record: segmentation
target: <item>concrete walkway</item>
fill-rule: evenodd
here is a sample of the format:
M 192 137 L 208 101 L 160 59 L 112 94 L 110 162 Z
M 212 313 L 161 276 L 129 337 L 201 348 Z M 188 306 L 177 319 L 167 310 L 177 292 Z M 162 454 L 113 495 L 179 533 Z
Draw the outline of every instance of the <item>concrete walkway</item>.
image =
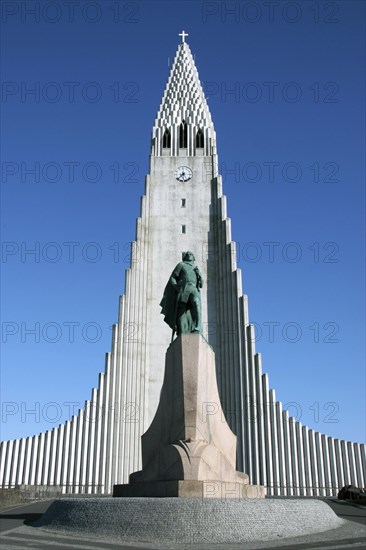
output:
M 67 536 L 48 532 L 39 528 L 32 527 L 31 524 L 39 519 L 53 501 L 43 501 L 6 509 L 0 513 L 1 550 L 23 550 L 27 549 L 46 550 L 70 550 L 74 549 L 83 550 L 130 550 L 134 549 L 155 550 L 182 550 L 182 545 L 178 544 L 160 545 L 141 543 L 120 543 L 115 540 L 105 538 L 101 540 L 82 536 Z M 217 548 L 217 550 L 249 550 L 253 549 L 269 550 L 275 548 L 280 548 L 291 550 L 319 549 L 334 550 L 366 548 L 366 507 L 334 499 L 325 499 L 338 516 L 348 521 L 345 525 L 337 529 L 309 536 L 275 541 L 256 543 L 221 544 L 185 545 L 184 548 L 199 550 L 209 550 Z

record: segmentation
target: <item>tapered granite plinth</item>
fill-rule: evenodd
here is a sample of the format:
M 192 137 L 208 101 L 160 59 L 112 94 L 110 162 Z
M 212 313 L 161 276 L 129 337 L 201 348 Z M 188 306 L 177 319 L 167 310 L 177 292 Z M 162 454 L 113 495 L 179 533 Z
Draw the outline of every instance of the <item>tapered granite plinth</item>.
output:
M 180 335 L 169 347 L 166 355 L 165 374 L 158 409 L 149 429 L 142 435 L 142 470 L 131 474 L 129 484 L 114 486 L 113 497 L 168 497 L 241 499 L 248 498 L 265 498 L 265 487 L 250 485 L 248 476 L 236 470 L 236 437 L 229 427 L 222 413 L 216 378 L 215 355 L 211 347 L 199 333 Z

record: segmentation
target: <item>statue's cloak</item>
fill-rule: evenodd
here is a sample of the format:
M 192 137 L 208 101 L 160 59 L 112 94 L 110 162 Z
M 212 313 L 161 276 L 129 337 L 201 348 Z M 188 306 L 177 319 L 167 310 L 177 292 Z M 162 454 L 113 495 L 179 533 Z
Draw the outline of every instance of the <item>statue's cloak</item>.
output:
M 175 288 L 171 281 L 169 280 L 165 288 L 162 300 L 161 299 L 160 305 L 162 308 L 161 312 L 164 316 L 164 320 L 169 326 L 174 331 L 176 327 L 177 304 L 179 298 L 179 294 L 177 293 Z
M 184 332 L 191 332 L 195 329 L 196 323 L 193 319 L 188 303 L 191 296 L 195 297 L 200 294 L 199 288 L 202 287 L 203 281 L 202 276 L 197 266 L 195 266 L 193 261 L 188 261 L 184 260 L 176 265 L 165 288 L 163 297 L 160 303 L 162 310 L 160 313 L 164 315 L 164 320 L 170 327 L 174 331 L 179 328 L 178 334 L 184 324 Z M 185 305 L 182 312 L 182 305 Z M 177 322 L 179 326 L 176 328 Z

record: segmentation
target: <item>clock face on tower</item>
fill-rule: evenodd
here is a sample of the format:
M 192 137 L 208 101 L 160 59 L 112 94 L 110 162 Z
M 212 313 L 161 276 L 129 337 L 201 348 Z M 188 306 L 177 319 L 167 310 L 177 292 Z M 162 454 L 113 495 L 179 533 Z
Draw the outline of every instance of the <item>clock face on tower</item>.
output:
M 192 171 L 189 167 L 185 166 L 179 166 L 175 171 L 175 178 L 179 181 L 184 182 L 189 181 L 192 177 Z

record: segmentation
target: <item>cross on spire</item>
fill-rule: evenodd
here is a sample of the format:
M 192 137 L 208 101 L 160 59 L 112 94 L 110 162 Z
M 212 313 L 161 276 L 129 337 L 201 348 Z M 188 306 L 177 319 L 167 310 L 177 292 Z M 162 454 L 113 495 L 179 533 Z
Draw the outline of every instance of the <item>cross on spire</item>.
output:
M 190 34 L 186 33 L 185 32 L 183 29 L 182 33 L 181 33 L 178 35 L 182 37 L 182 43 L 185 43 L 185 37 L 190 36 L 188 35 Z

